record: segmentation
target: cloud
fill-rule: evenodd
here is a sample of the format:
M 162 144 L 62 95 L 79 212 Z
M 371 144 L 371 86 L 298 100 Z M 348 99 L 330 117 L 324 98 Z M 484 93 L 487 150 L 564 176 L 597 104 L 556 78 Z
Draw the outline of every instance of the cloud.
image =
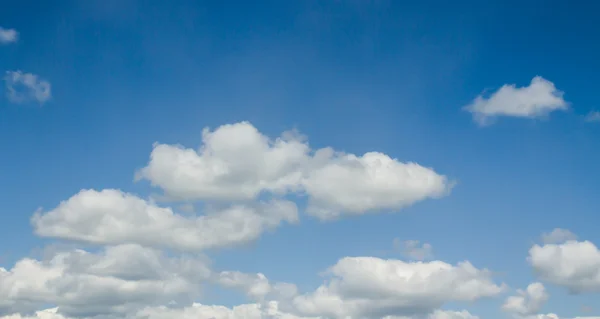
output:
M 559 228 L 555 228 L 552 232 L 542 234 L 541 238 L 543 243 L 546 244 L 556 244 L 563 243 L 570 240 L 576 240 L 577 236 L 568 230 Z
M 51 86 L 49 82 L 40 78 L 36 75 L 31 73 L 24 73 L 19 70 L 15 71 L 7 71 L 4 78 L 7 92 L 7 96 L 10 101 L 14 103 L 24 103 L 34 101 L 36 101 L 42 104 L 48 101 L 51 97 Z
M 359 156 L 335 151 L 330 148 L 312 150 L 303 137 L 296 132 L 285 132 L 279 137 L 273 140 L 262 134 L 247 121 L 218 127 L 212 132 L 207 128 L 203 130 L 202 146 L 198 151 L 175 145 L 155 144 L 148 165 L 137 172 L 136 180 L 145 179 L 164 190 L 166 195 L 175 199 L 198 200 L 245 201 L 254 199 L 264 193 L 279 195 L 291 194 L 308 195 L 309 203 L 307 212 L 321 219 L 335 219 L 344 214 L 361 214 L 383 210 L 397 210 L 429 198 L 436 198 L 446 195 L 453 185 L 445 176 L 437 174 L 434 170 L 412 163 L 404 163 L 379 152 L 370 152 Z
M 573 293 L 596 292 L 600 292 L 600 250 L 591 241 L 578 241 L 570 240 L 561 244 L 556 244 L 534 245 L 529 251 L 528 261 L 539 278 L 543 280 L 566 288 Z
M 517 290 L 517 295 L 508 297 L 502 307 L 503 310 L 520 316 L 529 316 L 538 312 L 548 299 L 548 295 L 543 284 L 538 282 L 528 285 L 525 291 L 521 290 Z
M 600 122 L 600 111 L 590 111 L 585 117 L 585 121 L 588 122 Z
M 19 34 L 18 33 L 15 29 L 8 29 L 0 27 L 0 44 L 7 44 L 17 42 Z
M 161 207 L 128 193 L 113 189 L 106 189 L 101 191 L 91 190 L 83 190 L 62 203 L 51 211 L 36 213 L 31 220 L 36 233 L 40 236 L 73 240 L 96 244 L 109 245 L 124 243 L 133 243 L 153 247 L 163 247 L 186 251 L 197 251 L 246 243 L 256 239 L 265 231 L 276 227 L 284 222 L 294 223 L 298 221 L 297 208 L 293 202 L 282 200 L 274 200 L 244 205 L 240 204 L 234 205 L 198 216 L 188 214 L 184 215 L 175 214 L 171 208 Z
M 62 315 L 82 317 L 101 315 L 126 314 L 141 307 L 164 304 L 174 300 L 184 301 L 199 296 L 201 282 L 210 277 L 210 271 L 206 265 L 206 259 L 187 257 L 169 257 L 159 251 L 135 245 L 121 245 L 105 248 L 99 254 L 82 250 L 75 250 L 56 253 L 48 259 L 38 260 L 28 258 L 20 260 L 10 269 L 0 268 L 0 314 L 27 313 L 51 303 L 59 308 Z
M 491 279 L 490 271 L 475 268 L 468 262 L 462 262 L 455 266 L 439 261 L 410 263 L 398 260 L 386 260 L 373 257 L 344 257 L 328 270 L 329 280 L 312 292 L 298 296 L 293 299 L 293 306 L 303 315 L 331 318 L 380 318 L 388 316 L 421 316 L 432 312 L 448 302 L 471 301 L 486 297 L 496 296 L 505 289 L 504 285 L 497 285 Z
M 398 250 L 408 258 L 413 260 L 417 260 L 422 261 L 422 260 L 431 259 L 433 256 L 433 250 L 432 246 L 428 243 L 421 243 L 420 241 L 416 240 L 400 241 L 397 237 L 394 241 L 394 248 Z
M 473 117 L 478 124 L 483 125 L 490 124 L 494 118 L 503 116 L 507 117 L 530 118 L 536 118 L 545 116 L 553 111 L 568 110 L 568 104 L 563 98 L 563 92 L 557 90 L 555 84 L 539 76 L 535 76 L 531 81 L 530 85 L 525 87 L 517 87 L 513 84 L 506 84 L 488 97 L 481 95 L 477 96 L 470 104 L 463 108 L 472 113 Z

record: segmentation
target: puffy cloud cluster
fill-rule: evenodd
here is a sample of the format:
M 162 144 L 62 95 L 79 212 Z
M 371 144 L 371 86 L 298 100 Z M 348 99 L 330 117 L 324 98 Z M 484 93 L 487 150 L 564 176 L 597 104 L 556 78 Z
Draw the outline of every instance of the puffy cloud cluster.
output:
M 536 76 L 531 81 L 529 86 L 521 87 L 517 87 L 513 84 L 506 84 L 488 97 L 481 95 L 477 96 L 470 104 L 463 108 L 472 113 L 475 121 L 481 125 L 489 124 L 494 118 L 502 116 L 524 118 L 535 118 L 545 116 L 553 111 L 568 110 L 568 104 L 563 98 L 563 93 L 556 88 L 554 84 L 540 76 Z
M 19 312 L 28 313 L 48 304 L 59 305 L 61 313 L 65 315 L 86 317 L 95 315 L 116 314 L 126 314 L 140 307 L 165 304 L 174 300 L 185 301 L 192 300 L 200 294 L 201 282 L 211 275 L 204 259 L 183 256 L 177 257 L 170 257 L 159 251 L 134 244 L 107 247 L 97 253 L 80 250 L 57 252 L 47 259 L 38 260 L 26 258 L 17 262 L 12 269 L 0 268 L 0 314 Z
M 425 199 L 443 196 L 450 191 L 452 184 L 446 177 L 415 163 L 404 163 L 378 152 L 371 152 L 361 155 L 347 154 L 328 148 L 312 150 L 303 137 L 295 132 L 286 132 L 274 140 L 262 134 L 248 122 L 221 126 L 213 131 L 205 129 L 202 136 L 203 144 L 199 150 L 190 149 L 175 145 L 155 144 L 148 165 L 137 172 L 137 179 L 148 179 L 153 185 L 161 187 L 169 197 L 178 199 L 197 200 L 253 200 L 263 193 L 280 194 L 307 194 L 309 199 L 308 213 L 322 219 L 334 219 L 343 214 L 360 214 L 382 210 L 397 210 Z
M 563 243 L 557 244 L 534 245 L 529 251 L 528 260 L 536 273 L 542 280 L 567 288 L 571 293 L 596 292 L 600 292 L 600 251 L 596 245 L 589 241 L 581 241 L 569 240 Z
M 286 132 L 276 139 L 269 139 L 247 121 L 203 131 L 203 146 L 198 150 L 186 149 L 180 146 L 155 144 L 148 165 L 137 172 L 137 177 L 163 189 L 167 199 L 201 208 L 201 213 L 188 212 L 181 214 L 171 208 L 117 189 L 83 190 L 48 210 L 40 210 L 30 219 L 35 233 L 41 237 L 65 240 L 86 245 L 86 249 L 59 251 L 44 259 L 21 259 L 10 269 L 0 269 L 0 314 L 2 319 L 13 318 L 63 319 L 68 318 L 288 318 L 367 318 L 409 316 L 413 318 L 475 318 L 466 312 L 441 311 L 437 309 L 449 301 L 469 301 L 498 294 L 504 287 L 492 282 L 488 272 L 474 267 L 467 262 L 454 266 L 438 261 L 428 263 L 360 257 L 344 258 L 328 270 L 331 277 L 313 292 L 303 293 L 292 283 L 271 283 L 264 274 L 248 274 L 235 271 L 212 271 L 202 251 L 244 244 L 285 223 L 299 223 L 299 211 L 291 197 L 308 198 L 307 213 L 321 219 L 335 219 L 347 214 L 361 214 L 387 210 L 397 210 L 425 199 L 443 196 L 450 191 L 452 184 L 446 177 L 415 163 L 404 163 L 378 152 L 356 155 L 337 152 L 330 148 L 312 150 L 304 138 L 296 132 Z M 254 302 L 230 308 L 196 303 L 206 282 L 242 291 Z M 56 307 L 47 310 L 34 312 L 44 306 Z
M 212 211 L 208 211 L 203 215 L 196 216 L 175 214 L 171 208 L 160 207 L 136 196 L 112 189 L 106 189 L 101 191 L 83 190 L 62 203 L 54 209 L 47 212 L 38 212 L 33 216 L 32 221 L 35 231 L 39 236 L 74 240 L 96 244 L 134 243 L 152 247 L 164 247 L 187 251 L 195 251 L 244 243 L 258 238 L 265 230 L 272 229 L 284 222 L 293 223 L 298 221 L 297 207 L 293 202 L 282 200 L 274 200 L 249 204 L 239 204 Z
M 488 271 L 476 268 L 468 262 L 463 262 L 454 266 L 440 261 L 425 262 L 406 262 L 399 260 L 386 260 L 373 257 L 347 257 L 340 260 L 327 271 L 331 279 L 311 293 L 300 295 L 293 299 L 294 306 L 301 314 L 334 318 L 381 318 L 387 316 L 414 316 L 432 311 L 451 301 L 473 301 L 487 297 L 495 296 L 503 291 L 505 287 L 494 283 Z

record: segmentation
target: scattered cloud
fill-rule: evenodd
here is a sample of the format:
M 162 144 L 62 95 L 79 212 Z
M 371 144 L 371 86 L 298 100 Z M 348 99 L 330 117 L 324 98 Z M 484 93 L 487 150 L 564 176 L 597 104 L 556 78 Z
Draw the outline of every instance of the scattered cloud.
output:
M 529 285 L 524 292 L 523 290 L 517 290 L 517 295 L 508 297 L 502 307 L 504 311 L 506 311 L 521 316 L 529 316 L 538 313 L 542 306 L 545 304 L 549 297 L 542 283 L 537 282 Z
M 4 78 L 7 92 L 7 96 L 10 101 L 14 103 L 24 103 L 34 101 L 42 104 L 48 101 L 51 97 L 51 86 L 49 82 L 38 77 L 40 76 L 30 73 L 24 73 L 19 70 L 15 71 L 7 71 Z
M 600 111 L 590 111 L 585 117 L 585 121 L 588 122 L 600 122 Z
M 471 103 L 463 108 L 472 114 L 475 121 L 482 126 L 490 124 L 493 119 L 500 117 L 536 118 L 545 116 L 554 111 L 567 110 L 569 105 L 563 98 L 563 92 L 559 91 L 552 82 L 545 79 L 540 76 L 536 76 L 531 81 L 530 86 L 518 87 L 514 84 L 506 84 L 486 98 L 482 94 L 475 98 Z
M 407 263 L 399 260 L 385 260 L 373 257 L 347 257 L 340 260 L 328 270 L 329 279 L 313 292 L 297 296 L 293 300 L 294 307 L 304 316 L 320 316 L 326 318 L 380 318 L 388 316 L 416 316 L 430 313 L 448 302 L 472 301 L 482 298 L 496 296 L 504 290 L 505 286 L 493 282 L 489 271 L 476 268 L 468 262 L 463 262 L 454 266 L 441 261 Z
M 8 29 L 1 27 L 0 28 L 0 44 L 7 44 L 17 42 L 19 34 L 18 33 L 15 29 Z
M 298 221 L 297 207 L 293 202 L 282 200 L 274 200 L 249 204 L 237 204 L 213 211 L 207 211 L 206 215 L 176 214 L 171 208 L 158 206 L 134 195 L 111 189 L 99 190 L 83 190 L 62 203 L 52 211 L 36 213 L 31 220 L 36 234 L 40 236 L 80 241 L 94 244 L 109 245 L 124 243 L 134 243 L 146 246 L 169 248 L 187 251 L 197 251 L 246 243 L 255 240 L 266 230 L 275 228 L 283 222 L 294 223 Z
M 307 194 L 309 199 L 308 213 L 324 220 L 336 219 L 345 214 L 361 214 L 383 210 L 397 210 L 429 198 L 436 198 L 446 195 L 454 185 L 446 177 L 416 163 L 404 163 L 379 152 L 370 152 L 359 156 L 335 151 L 331 148 L 312 150 L 304 138 L 296 132 L 285 132 L 278 138 L 273 140 L 262 134 L 247 121 L 223 126 L 211 132 L 208 128 L 203 131 L 203 145 L 198 151 L 175 145 L 156 144 L 151 154 L 149 164 L 136 173 L 136 180 L 147 179 L 155 186 L 161 187 L 167 195 L 176 199 L 201 200 L 242 201 L 252 200 L 265 192 L 276 195 L 293 194 Z
M 529 255 L 528 260 L 536 274 L 543 280 L 566 288 L 572 293 L 595 292 L 600 292 L 600 250 L 591 241 L 580 241 L 570 240 L 560 244 L 554 244 L 534 245 L 529 251 Z
M 400 239 L 396 238 L 393 243 L 395 250 L 400 251 L 403 255 L 412 260 L 418 260 L 420 261 L 433 258 L 433 250 L 432 246 L 428 243 L 422 243 L 417 240 L 413 240 L 401 241 Z
M 541 238 L 543 243 L 546 244 L 558 244 L 563 243 L 570 240 L 576 240 L 577 236 L 568 230 L 559 228 L 555 228 L 552 232 L 542 234 Z

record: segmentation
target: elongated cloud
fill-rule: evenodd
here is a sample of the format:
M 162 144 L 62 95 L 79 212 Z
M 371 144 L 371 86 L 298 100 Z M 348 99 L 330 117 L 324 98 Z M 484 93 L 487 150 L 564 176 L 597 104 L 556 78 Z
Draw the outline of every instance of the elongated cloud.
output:
M 545 116 L 554 111 L 559 111 L 568 109 L 568 104 L 563 98 L 563 92 L 558 90 L 553 83 L 539 76 L 535 76 L 531 81 L 529 86 L 521 87 L 517 87 L 513 84 L 506 84 L 488 97 L 481 95 L 477 96 L 470 104 L 463 108 L 473 114 L 475 121 L 481 125 L 489 125 L 494 118 L 499 117 L 534 118 Z
M 273 140 L 262 134 L 247 121 L 223 126 L 213 131 L 203 130 L 203 146 L 198 150 L 189 149 L 174 145 L 156 144 L 151 154 L 149 164 L 138 172 L 137 179 L 147 179 L 155 186 L 162 188 L 167 195 L 175 199 L 236 201 L 251 200 L 265 192 L 277 195 L 290 194 L 307 194 L 309 199 L 308 213 L 322 219 L 335 219 L 345 214 L 361 214 L 383 210 L 397 210 L 429 198 L 436 198 L 446 195 L 453 185 L 446 177 L 416 163 L 404 163 L 379 152 L 370 152 L 359 156 L 337 152 L 330 148 L 312 150 L 303 137 L 293 132 L 286 132 L 280 137 Z

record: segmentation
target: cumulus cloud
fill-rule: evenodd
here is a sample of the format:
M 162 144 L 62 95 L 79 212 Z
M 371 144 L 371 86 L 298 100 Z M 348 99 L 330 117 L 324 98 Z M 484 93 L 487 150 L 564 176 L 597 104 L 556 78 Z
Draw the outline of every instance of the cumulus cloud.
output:
M 190 149 L 175 145 L 156 144 L 151 154 L 149 164 L 136 173 L 136 179 L 147 179 L 155 186 L 162 188 L 168 196 L 178 199 L 197 200 L 253 200 L 264 192 L 276 195 L 290 194 L 308 195 L 309 201 L 307 212 L 321 219 L 334 219 L 343 214 L 359 214 L 382 210 L 397 210 L 428 198 L 435 198 L 445 195 L 450 191 L 452 184 L 445 176 L 437 174 L 434 170 L 412 163 L 404 163 L 378 152 L 369 152 L 360 156 L 335 151 L 330 148 L 312 150 L 304 138 L 296 132 L 285 132 L 279 137 L 273 140 L 264 135 L 248 122 L 220 126 L 214 130 L 204 129 L 202 138 L 203 144 L 199 150 Z
M 99 253 L 77 250 L 58 252 L 48 259 L 38 260 L 28 258 L 20 260 L 10 269 L 0 268 L 0 314 L 28 313 L 42 306 L 50 304 L 57 306 L 62 315 L 82 317 L 107 314 L 126 314 L 141 307 L 165 304 L 174 300 L 187 301 L 199 296 L 200 282 L 210 277 L 210 272 L 203 258 L 183 257 L 169 257 L 158 251 L 136 245 L 120 245 L 106 248 Z M 42 315 L 52 318 L 52 314 L 42 313 Z
M 17 42 L 18 38 L 18 32 L 14 29 L 9 29 L 1 27 L 0 28 L 0 44 L 7 44 Z
M 580 241 L 570 240 L 560 244 L 555 244 L 535 245 L 529 249 L 528 261 L 539 278 L 543 280 L 566 288 L 572 293 L 595 292 L 600 292 L 600 251 L 595 244 L 589 241 Z
M 576 240 L 577 236 L 568 230 L 559 228 L 555 228 L 555 229 L 550 232 L 551 233 L 546 233 L 542 234 L 541 238 L 543 243 L 546 244 L 557 244 L 565 242 L 571 240 Z
M 521 316 L 529 316 L 538 313 L 542 306 L 545 304 L 549 297 L 542 283 L 537 282 L 529 285 L 524 292 L 523 290 L 517 290 L 517 295 L 508 297 L 502 307 L 504 311 L 506 311 Z
M 199 216 L 175 214 L 172 209 L 158 206 L 136 196 L 113 189 L 106 189 L 101 191 L 91 190 L 83 190 L 48 212 L 38 212 L 31 218 L 36 234 L 41 236 L 81 241 L 96 244 L 105 244 L 136 243 L 144 246 L 173 248 L 179 250 L 196 251 L 245 243 L 256 239 L 265 231 L 273 228 L 284 222 L 295 223 L 298 219 L 296 205 L 291 201 L 274 200 L 245 205 L 235 205 Z
M 559 91 L 552 82 L 545 79 L 540 76 L 536 76 L 531 81 L 529 86 L 521 87 L 517 87 L 513 84 L 506 84 L 488 97 L 481 95 L 477 96 L 470 104 L 463 108 L 472 113 L 475 120 L 478 124 L 483 125 L 489 124 L 492 119 L 502 116 L 524 118 L 535 118 L 545 116 L 553 111 L 568 110 L 568 104 L 563 98 L 563 92 Z
M 294 298 L 293 305 L 302 315 L 319 316 L 327 318 L 380 318 L 388 316 L 415 316 L 427 314 L 449 302 L 472 301 L 487 297 L 495 296 L 505 289 L 504 285 L 497 285 L 492 281 L 490 272 L 476 268 L 468 262 L 463 262 L 454 266 L 440 261 L 407 263 L 399 260 L 386 260 L 373 257 L 347 257 L 340 260 L 328 270 L 329 280 L 314 291 Z
M 4 78 L 7 92 L 7 96 L 10 101 L 14 103 L 25 103 L 27 102 L 36 101 L 42 104 L 48 101 L 51 97 L 51 86 L 49 82 L 40 78 L 39 76 L 31 73 L 24 73 L 19 70 L 15 71 L 7 71 Z
M 431 244 L 427 243 L 422 243 L 417 240 L 412 240 L 402 241 L 397 238 L 394 241 L 394 249 L 398 250 L 408 258 L 413 260 L 417 260 L 422 261 L 422 260 L 431 259 L 433 256 L 433 249 Z

